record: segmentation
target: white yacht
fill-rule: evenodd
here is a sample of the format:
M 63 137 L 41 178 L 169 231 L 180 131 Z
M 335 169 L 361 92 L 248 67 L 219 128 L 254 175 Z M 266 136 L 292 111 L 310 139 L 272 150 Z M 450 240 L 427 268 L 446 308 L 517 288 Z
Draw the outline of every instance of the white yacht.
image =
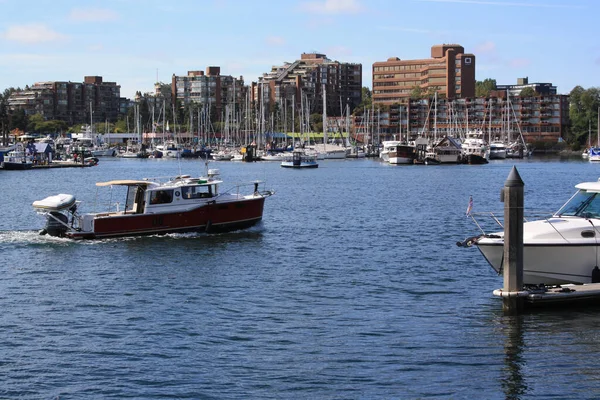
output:
M 598 238 L 600 234 L 600 181 L 584 182 L 575 186 L 578 190 L 557 212 L 544 218 L 523 222 L 523 252 L 524 284 L 536 285 L 542 283 L 550 285 L 568 283 L 591 283 L 592 270 L 600 263 L 600 242 Z M 482 254 L 496 272 L 502 272 L 504 248 L 504 231 L 487 234 L 481 228 L 486 226 L 486 217 L 490 217 L 490 221 L 501 226 L 500 218 L 492 213 L 471 213 L 473 219 L 484 234 L 469 239 L 464 243 L 468 246 L 475 244 Z
M 402 141 L 382 141 L 383 148 L 380 153 L 380 157 L 382 160 L 391 164 L 413 164 L 415 157 L 415 146 Z
M 489 159 L 506 159 L 507 153 L 507 148 L 504 142 L 497 140 L 491 142 L 489 148 Z

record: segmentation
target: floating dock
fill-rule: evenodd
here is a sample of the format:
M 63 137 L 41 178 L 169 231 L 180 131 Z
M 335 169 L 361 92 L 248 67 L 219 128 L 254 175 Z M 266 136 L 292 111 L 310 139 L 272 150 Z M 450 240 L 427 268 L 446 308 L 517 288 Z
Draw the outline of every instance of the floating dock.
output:
M 524 307 L 537 307 L 578 304 L 587 303 L 596 303 L 600 304 L 600 283 L 593 283 L 589 284 L 564 284 L 550 287 L 546 286 L 542 286 L 533 288 L 528 288 L 518 291 L 509 292 L 502 289 L 497 289 L 493 291 L 493 295 L 504 299 L 511 298 L 518 298 L 525 302 Z
M 523 234 L 524 184 L 514 165 L 501 192 L 501 200 L 504 204 L 504 234 L 503 273 L 504 287 L 493 291 L 494 295 L 502 298 L 504 312 L 518 313 L 521 309 L 535 307 L 550 306 L 555 307 L 559 306 L 586 303 L 600 303 L 600 269 L 597 265 L 592 272 L 591 283 L 585 284 L 573 284 L 569 283 L 553 286 L 547 286 L 543 284 L 536 286 L 523 285 Z

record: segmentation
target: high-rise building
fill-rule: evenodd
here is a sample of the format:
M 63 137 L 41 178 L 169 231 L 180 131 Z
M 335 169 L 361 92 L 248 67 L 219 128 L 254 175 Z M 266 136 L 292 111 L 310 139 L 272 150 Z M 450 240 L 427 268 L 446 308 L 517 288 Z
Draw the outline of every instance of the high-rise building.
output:
M 471 54 L 466 54 L 462 46 L 455 44 L 432 45 L 431 52 L 431 58 L 427 59 L 407 60 L 402 60 L 396 57 L 390 58 L 386 61 L 373 63 L 373 103 L 384 104 L 405 103 L 416 92 L 432 94 L 437 91 L 439 98 L 466 98 L 475 96 L 475 56 Z
M 120 94 L 120 86 L 113 82 L 104 82 L 101 76 L 86 76 L 83 83 L 61 81 L 41 82 L 36 83 L 22 91 L 14 92 L 8 99 L 9 107 L 13 110 L 19 109 L 24 111 L 26 115 L 40 114 L 47 120 L 62 120 L 71 125 L 80 123 L 99 122 L 116 122 L 119 116 Z
M 234 105 L 238 107 L 242 104 L 245 98 L 246 89 L 244 85 L 243 77 L 236 78 L 232 76 L 224 75 L 220 75 L 220 67 L 216 66 L 211 66 L 206 68 L 206 73 L 203 71 L 188 71 L 187 76 L 177 76 L 173 73 L 172 80 L 172 98 L 177 101 L 181 101 L 185 107 L 194 104 L 201 106 L 210 106 L 212 109 L 211 113 L 220 117 L 228 105 Z
M 296 111 L 306 107 L 310 113 L 321 113 L 323 109 L 323 88 L 325 88 L 327 116 L 343 116 L 348 108 L 351 111 L 362 102 L 362 64 L 350 63 L 344 63 L 328 59 L 325 54 L 314 53 L 303 53 L 299 60 L 279 66 L 274 66 L 270 72 L 259 78 L 258 84 L 253 84 L 253 100 L 259 99 L 259 92 L 264 93 L 271 106 L 278 104 L 279 108 L 294 107 Z

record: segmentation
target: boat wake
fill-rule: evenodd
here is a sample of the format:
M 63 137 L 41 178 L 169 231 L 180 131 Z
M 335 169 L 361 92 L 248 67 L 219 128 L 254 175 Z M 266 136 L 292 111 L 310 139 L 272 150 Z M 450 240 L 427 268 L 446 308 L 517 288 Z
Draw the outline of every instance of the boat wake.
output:
M 56 237 L 48 235 L 40 235 L 38 230 L 23 230 L 19 231 L 0 231 L 0 244 L 67 244 L 73 241 L 71 239 Z

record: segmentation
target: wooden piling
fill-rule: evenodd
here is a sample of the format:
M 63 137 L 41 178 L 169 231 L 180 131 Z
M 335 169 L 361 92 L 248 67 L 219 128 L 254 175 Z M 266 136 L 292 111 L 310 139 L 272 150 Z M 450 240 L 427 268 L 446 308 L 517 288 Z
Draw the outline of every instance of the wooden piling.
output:
M 517 312 L 523 308 L 524 301 L 524 297 L 520 295 L 523 291 L 523 232 L 524 210 L 524 183 L 514 165 L 505 183 L 502 194 L 502 200 L 504 203 L 504 240 L 503 275 L 504 283 L 503 310 L 511 312 Z

